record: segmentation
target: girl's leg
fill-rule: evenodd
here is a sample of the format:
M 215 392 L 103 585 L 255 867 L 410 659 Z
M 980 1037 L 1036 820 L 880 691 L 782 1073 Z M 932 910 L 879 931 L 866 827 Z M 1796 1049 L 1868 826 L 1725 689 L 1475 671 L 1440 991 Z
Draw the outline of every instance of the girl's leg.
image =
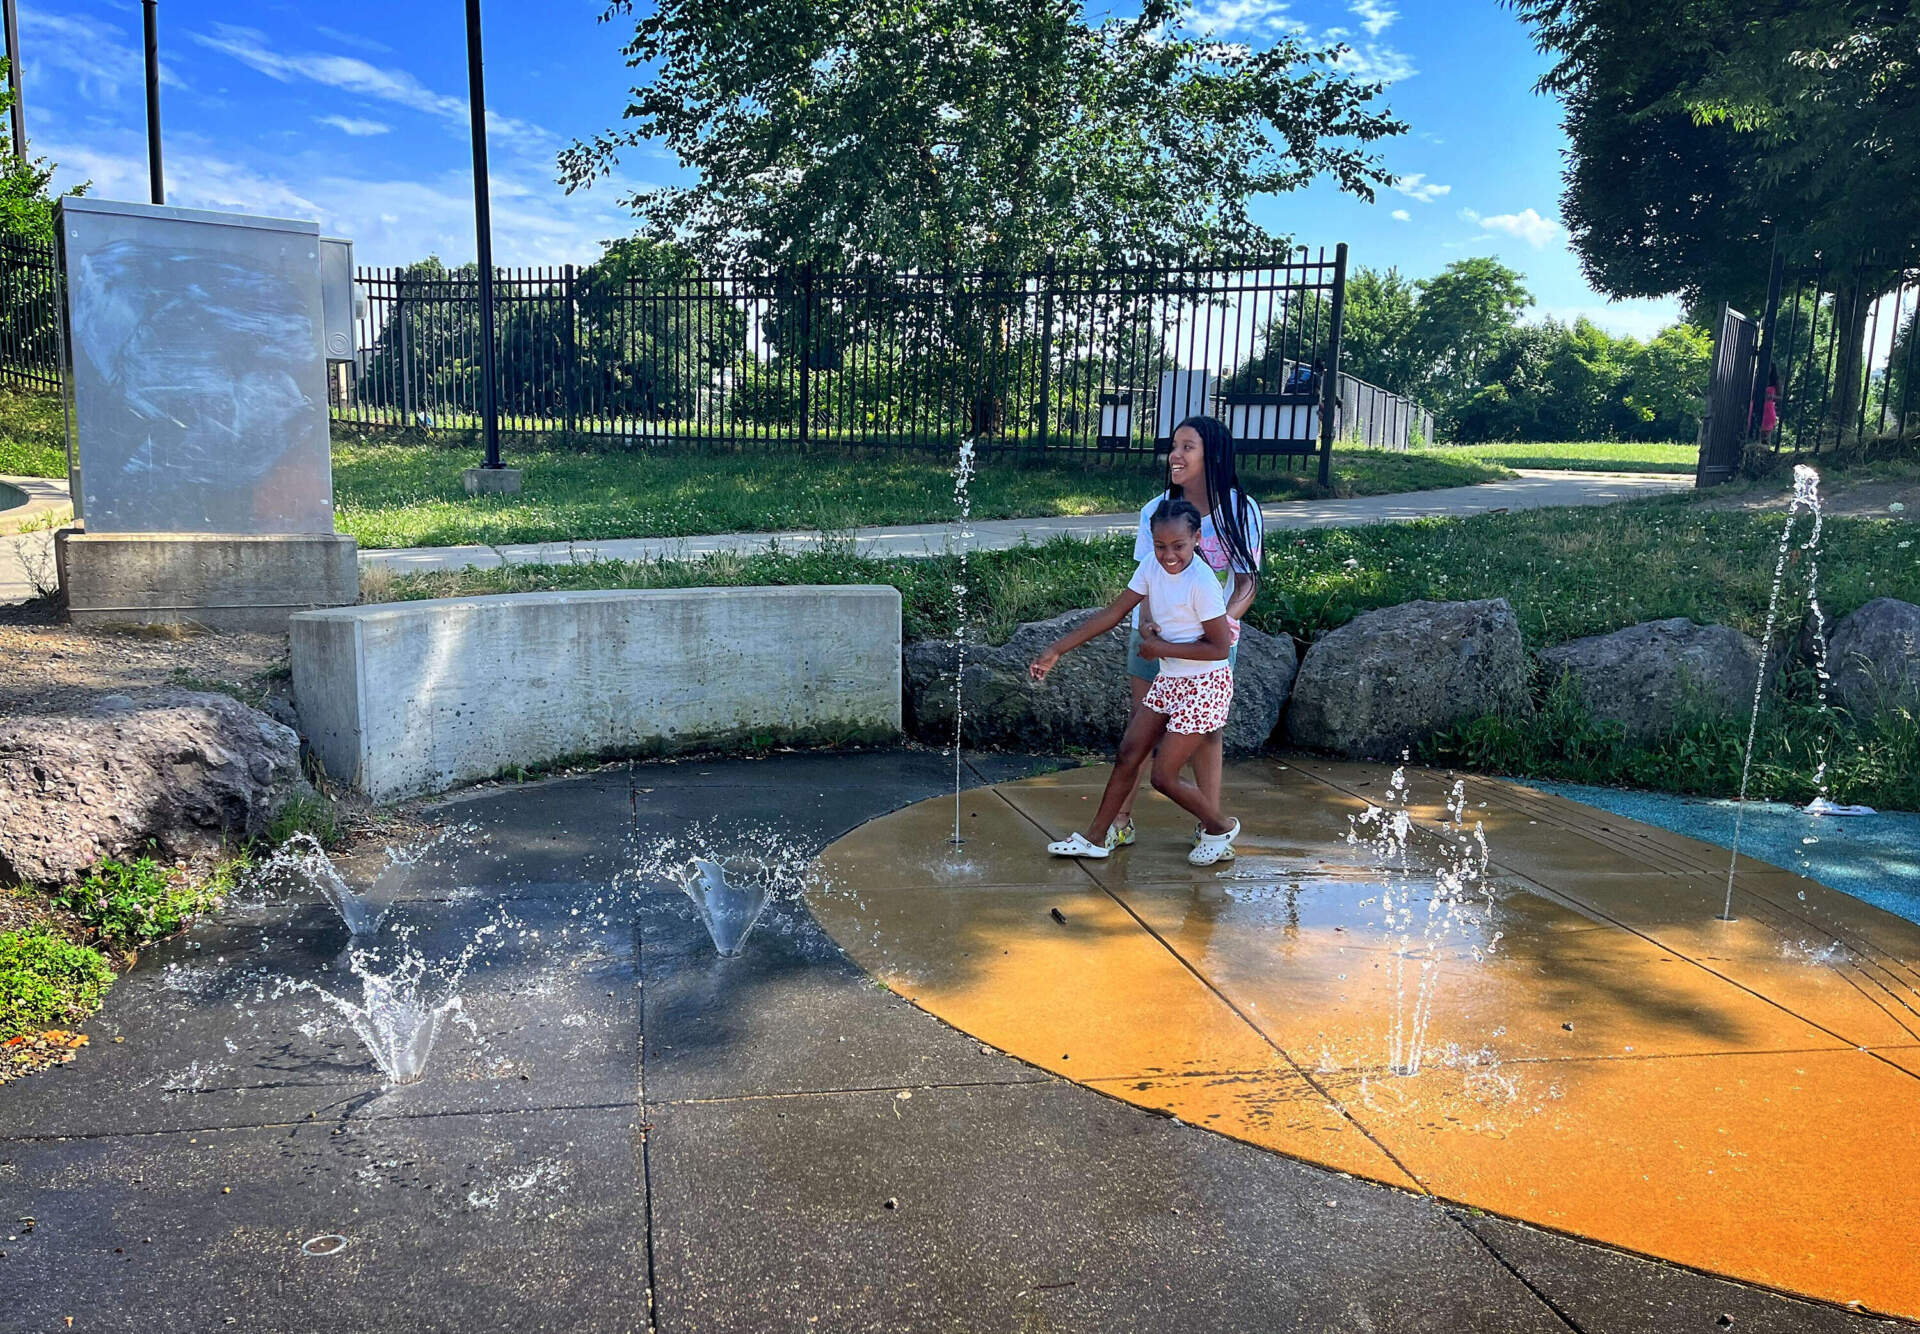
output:
M 1221 805 L 1224 759 L 1224 729 L 1204 735 L 1194 753 L 1191 764 L 1195 785 L 1217 809 Z
M 1131 824 L 1133 817 L 1132 812 L 1138 784 L 1137 779 L 1125 791 L 1122 802 L 1112 821 L 1124 826 Z M 1152 683 L 1129 674 L 1128 678 L 1130 683 L 1134 711 L 1136 716 Z
M 1208 796 L 1201 788 L 1182 779 L 1179 773 L 1207 739 L 1203 735 L 1167 733 L 1153 758 L 1152 781 L 1154 788 L 1200 819 L 1207 833 L 1217 835 L 1227 833 L 1233 826 L 1222 814 L 1217 798 Z
M 1167 718 L 1142 706 L 1136 706 L 1119 748 L 1117 758 L 1094 819 L 1085 832 L 1088 841 L 1098 846 L 1104 844 L 1108 831 L 1125 803 L 1130 802 L 1141 772 L 1164 734 Z

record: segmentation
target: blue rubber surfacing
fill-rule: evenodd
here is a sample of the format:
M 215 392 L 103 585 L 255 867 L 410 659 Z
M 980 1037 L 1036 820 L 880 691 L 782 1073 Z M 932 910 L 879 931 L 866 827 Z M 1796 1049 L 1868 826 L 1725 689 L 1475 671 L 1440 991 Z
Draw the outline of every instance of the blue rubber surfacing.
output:
M 1888 812 L 1856 817 L 1815 816 L 1794 805 L 1749 801 L 1740 833 L 1741 855 L 1794 871 L 1909 920 L 1920 924 L 1920 813 Z M 1523 784 L 1727 849 L 1732 847 L 1739 802 L 1526 779 Z

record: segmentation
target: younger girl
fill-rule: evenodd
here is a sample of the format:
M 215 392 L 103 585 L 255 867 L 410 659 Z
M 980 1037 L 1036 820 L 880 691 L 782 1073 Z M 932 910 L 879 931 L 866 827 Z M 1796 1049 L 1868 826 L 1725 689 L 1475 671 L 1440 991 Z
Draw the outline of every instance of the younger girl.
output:
M 1195 559 L 1201 524 L 1199 511 L 1187 500 L 1175 498 L 1160 502 L 1150 517 L 1153 556 L 1142 560 L 1127 588 L 1110 605 L 1042 652 L 1029 667 L 1033 680 L 1042 682 L 1063 654 L 1117 627 L 1144 600 L 1149 615 L 1140 632 L 1139 654 L 1158 661 L 1159 673 L 1130 719 L 1100 805 L 1089 828 L 1048 846 L 1054 856 L 1108 858 L 1108 831 L 1151 755 L 1153 787 L 1198 818 L 1202 830 L 1188 861 L 1202 867 L 1229 857 L 1241 825 L 1222 816 L 1218 802 L 1179 774 L 1204 739 L 1225 725 L 1233 690 L 1233 676 L 1228 661 L 1232 637 L 1220 584 L 1210 568 Z

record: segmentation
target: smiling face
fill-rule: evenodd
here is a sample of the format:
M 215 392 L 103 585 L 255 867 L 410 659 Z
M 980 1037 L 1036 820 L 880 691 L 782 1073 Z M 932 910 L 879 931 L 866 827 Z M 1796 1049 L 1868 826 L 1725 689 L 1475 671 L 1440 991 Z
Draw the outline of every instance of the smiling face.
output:
M 1168 462 L 1169 485 L 1179 489 L 1187 499 L 1198 502 L 1203 501 L 1206 493 L 1206 471 L 1204 447 L 1198 432 L 1192 426 L 1181 426 L 1173 435 Z
M 1156 560 L 1169 574 L 1178 574 L 1185 570 L 1194 558 L 1198 541 L 1198 533 L 1186 521 L 1175 519 L 1153 525 L 1152 536 Z

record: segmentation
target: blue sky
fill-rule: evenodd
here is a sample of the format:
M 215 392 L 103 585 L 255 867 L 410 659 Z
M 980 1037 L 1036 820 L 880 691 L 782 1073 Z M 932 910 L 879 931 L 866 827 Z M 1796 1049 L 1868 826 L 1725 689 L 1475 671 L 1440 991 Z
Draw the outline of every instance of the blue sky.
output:
M 342 0 L 305 4 L 161 0 L 160 13 L 168 203 L 317 218 L 329 233 L 353 237 L 360 263 L 392 264 L 434 253 L 454 262 L 474 254 L 462 0 Z M 1425 277 L 1461 257 L 1490 254 L 1525 273 L 1537 303 L 1532 317 L 1585 315 L 1611 330 L 1644 336 L 1678 316 L 1677 302 L 1609 303 L 1586 284 L 1557 219 L 1562 138 L 1557 103 L 1531 91 L 1544 63 L 1510 11 L 1487 0 L 1429 3 L 1412 0 L 1200 0 L 1200 20 L 1224 38 L 1260 43 L 1287 29 L 1349 42 L 1358 71 L 1391 81 L 1386 101 L 1413 129 L 1385 147 L 1386 164 L 1404 180 L 1370 205 L 1323 186 L 1259 202 L 1260 220 L 1308 245 L 1349 241 L 1355 262 Z M 631 26 L 599 24 L 600 0 L 487 0 L 485 8 L 496 259 L 501 264 L 586 262 L 602 240 L 632 229 L 616 198 L 639 184 L 679 180 L 673 159 L 656 151 L 631 154 L 617 180 L 568 197 L 553 182 L 557 149 L 616 123 L 632 78 L 618 51 Z M 60 162 L 62 183 L 88 179 L 104 197 L 146 198 L 139 4 L 133 0 L 20 0 L 24 81 L 31 148 Z

